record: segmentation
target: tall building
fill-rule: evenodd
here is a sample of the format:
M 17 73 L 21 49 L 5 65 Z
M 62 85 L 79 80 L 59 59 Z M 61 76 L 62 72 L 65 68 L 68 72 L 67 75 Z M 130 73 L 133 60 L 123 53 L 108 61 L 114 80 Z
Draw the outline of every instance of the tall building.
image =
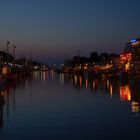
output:
M 140 60 L 140 39 L 139 38 L 137 39 L 132 40 L 128 43 L 127 43 L 124 49 L 124 52 L 122 53 L 126 54 L 131 53 L 132 59 L 133 60 Z
M 140 74 L 140 39 L 138 38 L 133 40 L 132 40 L 126 44 L 126 45 L 123 52 L 120 57 L 121 61 L 122 61 L 122 65 L 124 66 L 125 71 L 127 71 L 133 73 Z

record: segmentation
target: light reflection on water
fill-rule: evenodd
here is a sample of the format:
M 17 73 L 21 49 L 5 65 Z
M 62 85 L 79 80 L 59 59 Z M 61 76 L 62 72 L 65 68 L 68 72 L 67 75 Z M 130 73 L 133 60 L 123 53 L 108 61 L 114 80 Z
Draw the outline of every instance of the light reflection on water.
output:
M 104 92 L 108 93 L 111 99 L 114 96 L 119 95 L 121 101 L 126 101 L 131 103 L 131 109 L 132 113 L 137 113 L 137 117 L 138 115 L 139 117 L 140 107 L 140 87 L 139 83 L 135 83 L 135 85 L 129 81 L 122 82 L 121 80 L 109 79 L 101 78 L 103 79 L 96 79 L 88 77 L 88 75 L 83 76 L 79 75 L 71 75 L 62 73 L 61 72 L 59 76 L 60 84 L 61 85 L 63 85 L 68 82 L 73 85 L 74 85 L 78 88 L 85 88 L 90 90 L 92 95 L 94 92 L 95 91 L 101 90 Z M 48 72 L 43 72 L 45 77 L 43 79 L 44 79 L 44 83 L 48 78 Z M 53 71 L 51 71 L 51 77 L 53 80 L 56 73 Z M 34 78 L 40 78 L 42 79 L 42 77 L 37 77 L 36 73 L 40 73 L 41 72 L 38 72 L 34 73 Z
M 80 89 L 81 88 L 85 88 L 90 90 L 92 95 L 93 93 L 94 95 L 94 91 L 102 90 L 104 92 L 109 94 L 107 95 L 111 97 L 109 98 L 113 98 L 113 95 L 115 98 L 116 94 L 122 102 L 124 102 L 126 101 L 131 103 L 131 109 L 132 113 L 137 113 L 137 116 L 139 116 L 140 108 L 140 87 L 139 83 L 135 83 L 135 85 L 133 85 L 134 83 L 131 84 L 131 81 L 127 81 L 123 82 L 121 80 L 117 80 L 113 79 L 114 80 L 108 79 L 92 79 L 88 78 L 88 76 L 85 77 L 80 75 L 75 75 L 63 74 L 64 73 L 60 74 L 60 84 L 64 84 L 66 81 L 70 81 L 71 83 L 72 84 L 76 86 Z
M 48 72 L 42 72 L 36 71 L 31 75 L 22 77 L 17 80 L 6 85 L 0 91 L 0 138 L 7 139 L 11 136 L 11 133 L 19 138 L 15 132 L 24 133 L 19 130 L 11 131 L 10 132 L 11 128 L 16 128 L 18 129 L 21 124 L 22 128 L 21 131 L 24 131 L 25 135 L 30 135 L 30 139 L 34 135 L 34 131 L 28 130 L 30 132 L 26 132 L 25 128 L 33 128 L 38 126 L 42 129 L 40 133 L 50 139 L 50 133 L 60 136 L 68 136 L 67 132 L 64 128 L 70 127 L 69 128 L 72 134 L 76 136 L 75 132 L 76 126 L 78 130 L 78 138 L 82 140 L 83 134 L 80 132 L 85 132 L 84 138 L 91 139 L 95 136 L 95 138 L 105 137 L 109 135 L 107 131 L 103 130 L 108 126 L 111 130 L 113 126 L 112 134 L 113 138 L 117 133 L 119 137 L 123 135 L 125 136 L 129 131 L 132 131 L 128 123 L 130 121 L 133 128 L 133 132 L 136 129 L 140 129 L 140 122 L 139 118 L 140 108 L 140 88 L 139 83 L 132 83 L 129 81 L 125 82 L 120 80 L 101 78 L 102 79 L 97 79 L 87 74 L 83 76 L 79 75 L 71 75 L 62 73 L 58 74 L 52 71 Z M 119 131 L 117 124 L 118 120 L 118 123 L 126 126 L 128 125 L 127 131 L 126 129 L 126 134 L 120 132 L 120 135 L 115 131 Z M 44 133 L 44 129 L 48 130 L 48 134 Z M 118 117 L 118 111 L 123 109 L 120 114 Z M 91 128 L 96 132 L 94 135 L 92 133 Z M 29 123 L 25 125 L 24 118 Z M 85 125 L 88 128 L 81 128 L 80 127 Z M 29 124 L 34 122 L 35 120 L 37 124 Z M 114 114 L 114 118 L 109 117 Z M 69 123 L 65 120 L 69 119 Z M 96 125 L 97 128 L 92 127 Z M 66 131 L 62 133 L 61 130 Z M 52 138 L 52 139 L 56 139 L 56 137 Z M 125 118 L 127 120 L 122 120 Z M 112 119 L 116 122 L 114 123 Z M 100 123 L 104 123 L 101 125 Z M 100 127 L 104 127 L 101 129 Z M 69 139 L 73 139 L 72 137 Z

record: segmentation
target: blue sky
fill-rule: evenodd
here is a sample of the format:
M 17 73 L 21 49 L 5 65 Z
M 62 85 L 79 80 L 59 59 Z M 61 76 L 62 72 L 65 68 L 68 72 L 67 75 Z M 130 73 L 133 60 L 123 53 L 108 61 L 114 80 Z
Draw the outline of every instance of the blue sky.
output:
M 139 9 L 140 1 L 138 0 L 130 0 L 91 0 L 0 0 L 0 46 L 1 50 L 5 49 L 7 40 L 11 40 L 11 47 L 14 43 L 17 47 L 16 51 L 18 56 L 26 55 L 24 56 L 29 57 L 30 51 L 32 48 L 33 58 L 45 62 L 54 62 L 59 59 L 71 58 L 72 56 L 77 54 L 77 49 L 80 48 L 80 54 L 87 56 L 93 51 L 97 51 L 100 53 L 107 51 L 107 52 L 120 53 L 123 49 L 126 42 L 136 37 L 140 37 L 140 17 L 139 19 L 140 7 Z

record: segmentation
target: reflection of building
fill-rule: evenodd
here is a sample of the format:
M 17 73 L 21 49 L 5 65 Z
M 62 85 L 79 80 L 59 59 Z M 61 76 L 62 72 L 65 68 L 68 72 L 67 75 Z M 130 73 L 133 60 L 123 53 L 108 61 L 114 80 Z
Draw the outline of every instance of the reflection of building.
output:
M 132 112 L 136 113 L 140 112 L 140 88 L 139 84 L 136 84 L 135 82 L 135 86 L 133 85 L 129 86 L 131 87 L 132 97 L 132 102 L 131 106 L 132 108 Z
M 130 101 L 131 99 L 131 91 L 129 85 L 124 85 L 126 86 L 121 86 L 120 89 L 120 96 L 121 100 L 123 100 Z
M 132 101 L 131 108 L 133 113 L 139 113 L 140 109 L 139 104 L 139 102 Z

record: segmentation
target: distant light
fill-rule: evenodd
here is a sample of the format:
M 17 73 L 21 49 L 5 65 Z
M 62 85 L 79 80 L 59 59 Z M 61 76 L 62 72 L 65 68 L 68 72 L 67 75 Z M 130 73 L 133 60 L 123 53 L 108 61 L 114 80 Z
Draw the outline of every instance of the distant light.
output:
M 135 39 L 130 41 L 132 42 L 130 43 L 134 43 L 138 40 Z

